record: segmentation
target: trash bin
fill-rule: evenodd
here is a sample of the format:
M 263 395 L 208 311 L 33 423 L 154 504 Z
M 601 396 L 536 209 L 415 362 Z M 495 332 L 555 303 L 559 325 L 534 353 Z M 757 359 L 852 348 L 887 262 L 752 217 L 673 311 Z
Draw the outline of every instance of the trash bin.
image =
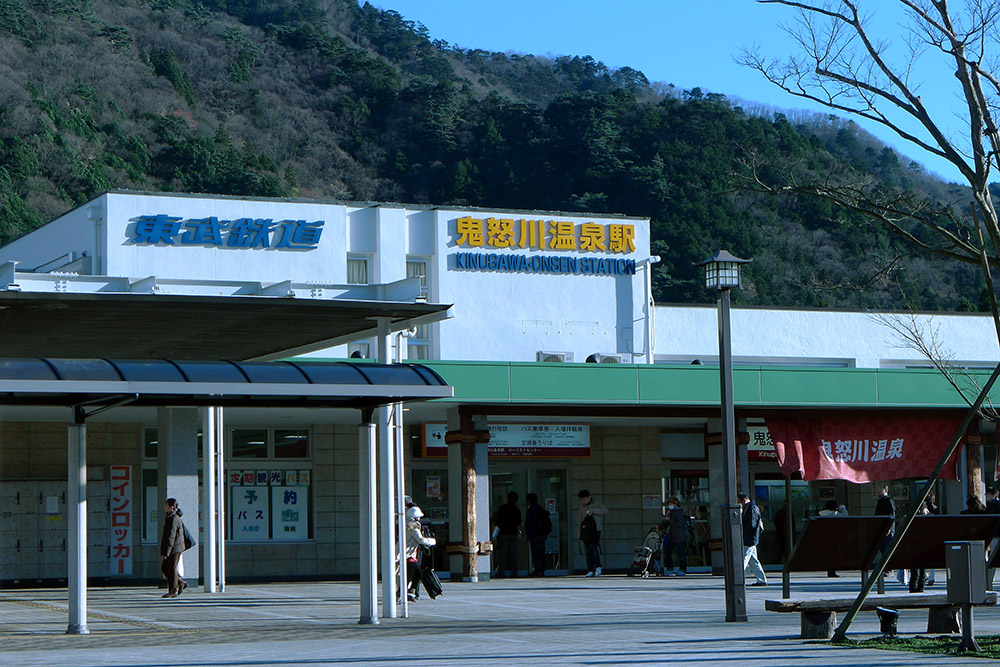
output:
M 947 601 L 955 604 L 982 604 L 986 598 L 986 575 L 985 546 L 983 541 L 968 541 L 964 542 L 945 542 L 946 558 L 946 565 L 948 573 L 947 586 Z

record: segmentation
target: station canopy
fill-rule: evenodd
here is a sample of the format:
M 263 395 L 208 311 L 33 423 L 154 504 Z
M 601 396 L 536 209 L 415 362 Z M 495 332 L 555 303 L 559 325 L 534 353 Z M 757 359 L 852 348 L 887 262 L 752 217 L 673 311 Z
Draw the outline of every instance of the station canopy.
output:
M 322 349 L 372 335 L 377 318 L 385 318 L 396 331 L 443 318 L 449 306 L 416 302 L 351 299 L 313 299 L 234 295 L 218 296 L 174 294 L 17 292 L 0 290 L 0 350 L 9 357 L 85 357 L 267 360 Z
M 398 401 L 452 397 L 452 389 L 437 373 L 423 366 L 411 364 L 268 362 L 79 359 L 55 358 L 0 358 L 0 405 L 80 406 L 113 403 L 135 406 L 296 407 L 344 407 L 361 409 Z

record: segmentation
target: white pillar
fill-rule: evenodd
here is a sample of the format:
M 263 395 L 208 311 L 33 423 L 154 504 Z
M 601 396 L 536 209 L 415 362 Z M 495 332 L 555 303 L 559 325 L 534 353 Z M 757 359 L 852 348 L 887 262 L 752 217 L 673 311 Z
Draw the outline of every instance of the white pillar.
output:
M 216 412 L 215 424 L 217 429 L 215 462 L 217 471 L 216 502 L 216 517 L 215 515 L 217 542 L 217 568 L 218 588 L 219 592 L 224 592 L 226 579 L 225 534 L 225 500 L 226 480 L 224 464 L 225 433 L 223 408 L 214 408 Z
M 86 437 L 86 429 L 81 412 L 77 409 L 76 422 L 68 427 L 68 475 L 67 502 L 69 519 L 67 552 L 68 558 L 68 573 L 69 619 L 67 634 L 89 634 L 87 623 L 87 507 Z
M 198 517 L 199 501 L 198 490 L 197 433 L 200 420 L 197 408 L 174 408 L 160 407 L 158 411 L 157 435 L 158 439 L 158 502 L 160 507 L 167 498 L 174 497 L 183 512 L 183 521 L 198 540 Z M 200 570 L 200 544 L 183 553 L 185 577 L 197 582 Z
M 375 410 L 378 442 L 378 500 L 377 505 L 379 509 L 379 552 L 381 556 L 382 610 L 382 618 L 396 618 L 396 541 L 394 461 L 392 442 L 391 407 L 381 406 Z M 392 361 L 389 351 L 390 341 L 390 321 L 386 318 L 378 318 L 377 323 L 377 362 L 389 365 Z
M 378 624 L 377 603 L 377 556 L 376 533 L 377 524 L 376 481 L 376 425 L 372 421 L 373 417 L 371 409 L 365 409 L 359 431 L 359 520 L 360 608 L 359 624 Z
M 378 440 L 378 496 L 380 502 L 376 503 L 380 512 L 379 523 L 379 552 L 381 556 L 382 604 L 382 618 L 396 618 L 397 613 L 396 588 L 396 555 L 395 486 L 392 418 L 392 412 L 390 406 L 383 406 L 376 409 Z
M 405 484 L 403 442 L 404 435 L 402 409 L 402 403 L 394 403 L 392 407 L 393 411 L 394 439 L 393 437 L 396 478 L 396 542 L 398 546 L 400 567 L 397 576 L 397 588 L 399 592 L 400 610 L 400 617 L 408 618 L 408 603 L 406 595 L 407 587 L 407 576 L 405 558 L 406 524 L 406 511 L 404 499 L 405 493 Z
M 216 423 L 217 409 L 212 407 L 202 409 L 202 460 L 203 466 L 202 513 L 204 530 L 203 541 L 203 557 L 204 591 L 210 593 L 217 593 L 217 525 L 215 520 L 217 495 L 216 497 L 217 470 L 215 461 L 217 432 Z

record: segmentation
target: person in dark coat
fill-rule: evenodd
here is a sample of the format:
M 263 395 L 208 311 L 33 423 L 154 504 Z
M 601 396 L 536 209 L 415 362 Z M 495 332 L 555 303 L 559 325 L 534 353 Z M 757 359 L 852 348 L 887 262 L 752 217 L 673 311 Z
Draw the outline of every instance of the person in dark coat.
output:
M 550 513 L 538 503 L 538 497 L 536 493 L 531 492 L 526 495 L 527 508 L 525 514 L 525 531 L 529 546 L 532 567 L 529 576 L 544 576 L 545 570 L 545 545 L 546 539 L 551 530 L 551 525 Z
M 501 505 L 497 510 L 494 516 L 494 523 L 497 529 L 496 543 L 494 546 L 496 558 L 496 569 L 493 577 L 500 578 L 505 577 L 505 572 L 509 570 L 512 577 L 518 577 L 518 562 L 517 543 L 522 523 L 522 516 L 517 504 L 519 497 L 516 492 L 512 491 L 507 494 L 507 503 Z
M 687 549 L 690 533 L 687 514 L 680 506 L 680 501 L 675 495 L 667 499 L 667 511 L 659 526 L 659 530 L 663 535 L 664 576 L 670 576 L 674 575 L 681 576 L 687 575 Z M 677 570 L 674 565 L 674 556 L 676 552 L 677 558 Z
M 179 564 L 182 554 L 185 549 L 184 530 L 183 523 L 181 519 L 182 513 L 175 498 L 168 498 L 164 504 L 164 516 L 160 547 L 162 560 L 161 565 L 161 571 L 166 578 L 168 585 L 168 592 L 161 597 L 168 598 L 174 598 L 181 594 L 188 586 L 180 577 L 178 573 Z
M 756 580 L 751 586 L 767 586 L 766 576 L 758 557 L 757 550 L 763 526 L 760 511 L 753 500 L 746 493 L 738 493 L 737 497 L 742 507 L 741 517 L 742 521 L 744 568 L 744 577 L 747 571 L 754 575 Z

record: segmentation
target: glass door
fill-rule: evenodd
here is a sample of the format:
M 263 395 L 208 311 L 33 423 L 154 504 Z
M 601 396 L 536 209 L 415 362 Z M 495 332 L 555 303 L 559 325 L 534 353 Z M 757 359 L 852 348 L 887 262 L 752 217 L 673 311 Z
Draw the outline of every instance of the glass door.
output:
M 491 464 L 490 509 L 491 530 L 493 516 L 500 505 L 506 503 L 508 493 L 514 490 L 518 495 L 517 507 L 521 510 L 522 522 L 527 508 L 526 493 L 533 492 L 539 496 L 539 504 L 549 512 L 553 526 L 552 531 L 546 540 L 546 572 L 550 574 L 569 574 L 569 567 L 567 535 L 570 527 L 568 514 L 567 473 L 566 468 L 544 467 L 538 464 Z M 530 558 L 528 543 L 522 526 L 521 536 L 518 541 L 518 558 L 519 576 L 525 576 L 529 572 Z

